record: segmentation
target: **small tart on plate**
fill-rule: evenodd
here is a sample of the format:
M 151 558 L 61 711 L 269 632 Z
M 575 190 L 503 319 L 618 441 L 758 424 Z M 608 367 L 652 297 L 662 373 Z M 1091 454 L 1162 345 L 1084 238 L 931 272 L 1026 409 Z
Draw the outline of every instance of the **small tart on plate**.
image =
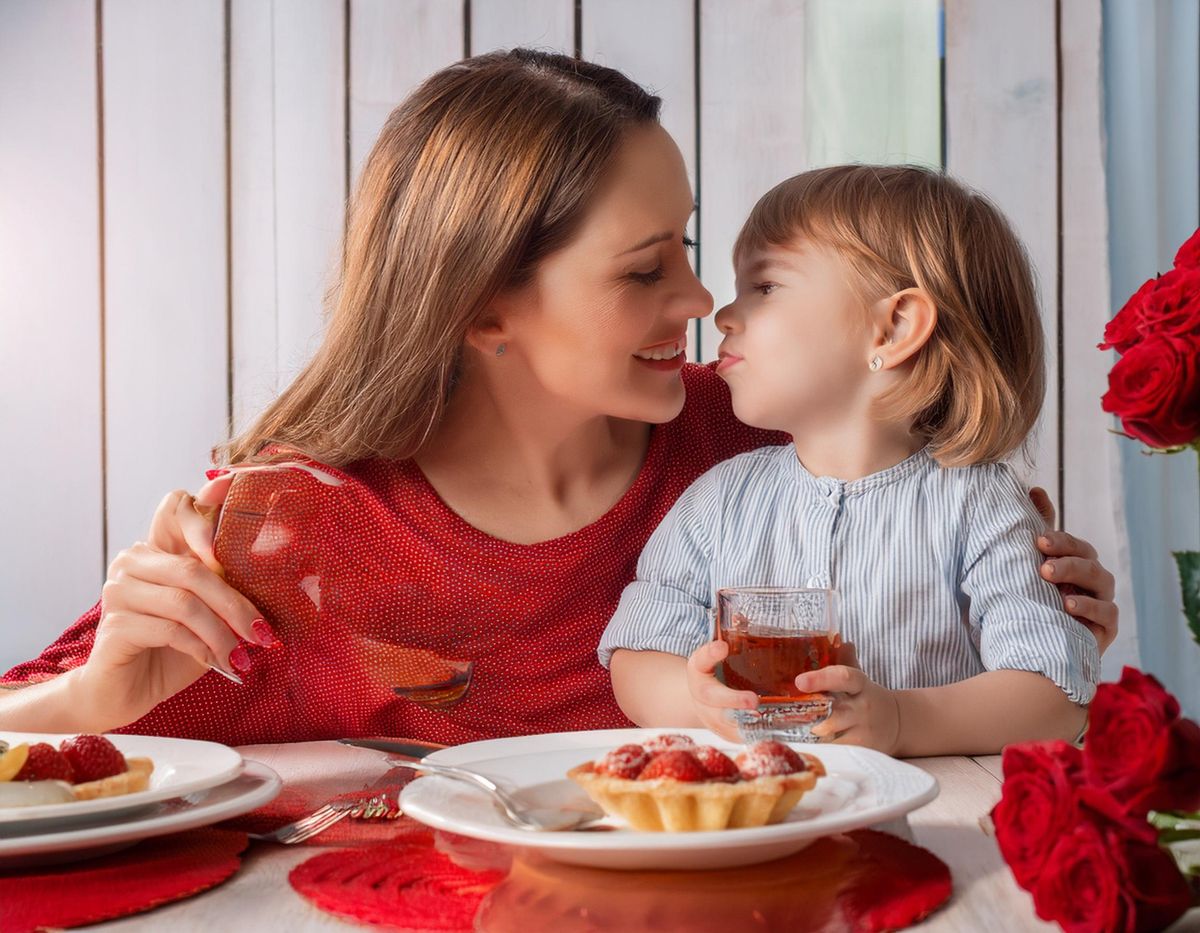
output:
M 760 741 L 732 759 L 714 747 L 697 745 L 685 736 L 658 736 L 641 745 L 620 746 L 596 761 L 585 762 L 567 772 L 607 814 L 620 818 L 637 830 L 679 832 L 755 827 L 780 822 L 826 771 L 817 757 L 800 753 L 777 741 Z

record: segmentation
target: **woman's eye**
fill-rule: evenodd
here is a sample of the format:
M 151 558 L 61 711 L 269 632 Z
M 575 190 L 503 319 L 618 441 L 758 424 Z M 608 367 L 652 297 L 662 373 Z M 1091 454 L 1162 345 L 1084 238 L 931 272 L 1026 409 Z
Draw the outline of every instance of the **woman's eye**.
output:
M 770 294 L 778 287 L 777 283 L 767 282 L 753 285 L 752 289 L 765 296 Z
M 686 249 L 693 249 L 697 247 L 698 243 L 689 237 L 685 235 L 682 239 L 682 243 Z
M 642 273 L 634 272 L 630 273 L 629 277 L 643 285 L 649 286 L 654 284 L 661 280 L 665 274 L 664 267 L 660 264 L 656 269 L 646 273 Z

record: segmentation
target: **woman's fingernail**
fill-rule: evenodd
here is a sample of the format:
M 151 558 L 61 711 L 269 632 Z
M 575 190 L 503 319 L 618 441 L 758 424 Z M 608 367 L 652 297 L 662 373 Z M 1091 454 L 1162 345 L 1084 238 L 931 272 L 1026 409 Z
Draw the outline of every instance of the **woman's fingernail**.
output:
M 244 646 L 239 645 L 229 654 L 229 663 L 235 670 L 243 674 L 247 673 L 251 668 L 252 665 L 250 657 Z
M 1040 545 L 1046 548 L 1050 547 L 1050 542 L 1049 538 L 1045 536 L 1041 536 L 1038 540 Z
M 1066 606 L 1069 610 L 1073 611 L 1078 608 L 1077 600 L 1071 598 L 1066 601 Z
M 217 665 L 211 663 L 207 665 L 209 669 L 215 672 L 221 676 L 234 683 L 239 685 L 243 685 L 242 679 L 238 676 L 230 671 L 224 669 Z
M 1047 561 L 1041 566 L 1046 576 L 1053 577 L 1055 572 L 1055 564 L 1051 561 Z
M 206 478 L 211 481 L 229 474 L 231 471 L 224 468 L 208 469 L 205 473 Z
M 282 645 L 281 644 L 266 620 L 260 617 L 254 620 L 250 626 L 253 633 L 258 644 L 264 647 L 271 648 Z

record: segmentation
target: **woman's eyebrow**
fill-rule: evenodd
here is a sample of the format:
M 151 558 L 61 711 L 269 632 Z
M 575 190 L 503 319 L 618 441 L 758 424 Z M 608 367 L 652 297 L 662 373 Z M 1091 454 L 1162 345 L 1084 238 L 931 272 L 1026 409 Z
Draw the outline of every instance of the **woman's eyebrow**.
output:
M 657 243 L 672 239 L 678 234 L 672 231 L 666 231 L 654 234 L 650 236 L 628 249 L 616 255 L 620 256 L 639 251 Z M 700 205 L 693 203 L 691 213 L 695 213 Z
M 620 256 L 639 251 L 657 243 L 672 239 L 677 235 L 671 231 L 666 231 L 652 235 L 641 241 L 637 244 L 619 254 Z

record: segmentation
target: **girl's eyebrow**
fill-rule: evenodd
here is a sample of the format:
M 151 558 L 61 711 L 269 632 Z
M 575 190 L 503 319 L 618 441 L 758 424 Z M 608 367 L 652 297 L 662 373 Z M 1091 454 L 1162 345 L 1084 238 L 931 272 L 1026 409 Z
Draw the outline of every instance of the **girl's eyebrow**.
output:
M 774 268 L 790 272 L 799 272 L 799 269 L 792 263 L 780 257 L 765 257 L 758 260 L 752 264 L 745 270 L 746 274 L 757 274 L 770 269 Z

